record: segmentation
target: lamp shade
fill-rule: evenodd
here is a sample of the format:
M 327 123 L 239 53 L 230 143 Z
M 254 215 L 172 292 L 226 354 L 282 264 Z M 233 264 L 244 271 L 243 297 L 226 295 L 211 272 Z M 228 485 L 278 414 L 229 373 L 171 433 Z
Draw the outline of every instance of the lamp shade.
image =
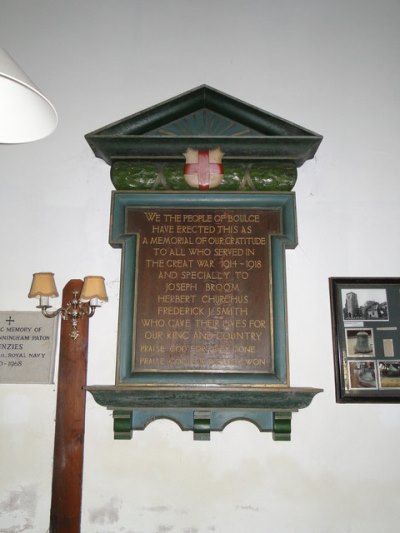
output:
M 87 276 L 84 278 L 84 282 L 80 296 L 80 300 L 86 302 L 95 299 L 106 302 L 108 298 L 105 287 L 104 277 L 100 276 Z
M 31 298 L 38 297 L 36 298 L 45 297 L 58 297 L 58 294 L 54 278 L 54 274 L 49 272 L 41 272 L 33 274 L 33 278 L 31 288 L 28 297 Z
M 37 140 L 47 136 L 55 129 L 58 119 L 55 109 L 48 99 L 43 95 L 18 65 L 14 61 L 7 52 L 0 48 L 0 143 L 22 143 Z

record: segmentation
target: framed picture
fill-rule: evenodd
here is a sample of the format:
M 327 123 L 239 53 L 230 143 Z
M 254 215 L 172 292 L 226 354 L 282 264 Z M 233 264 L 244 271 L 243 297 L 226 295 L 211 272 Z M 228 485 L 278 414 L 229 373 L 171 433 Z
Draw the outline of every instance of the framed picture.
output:
M 375 402 L 379 403 L 400 402 L 400 278 L 330 278 L 330 291 L 336 391 L 336 401 L 340 403 L 345 402 Z

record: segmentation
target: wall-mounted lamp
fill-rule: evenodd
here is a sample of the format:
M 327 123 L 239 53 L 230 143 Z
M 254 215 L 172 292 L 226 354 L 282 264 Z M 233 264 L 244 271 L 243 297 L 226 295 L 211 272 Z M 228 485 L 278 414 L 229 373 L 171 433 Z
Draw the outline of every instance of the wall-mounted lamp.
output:
M 52 307 L 49 303 L 49 298 L 57 297 L 58 293 L 54 279 L 54 274 L 48 272 L 34 273 L 31 287 L 28 298 L 39 298 L 39 305 L 37 306 L 45 317 L 52 318 L 60 314 L 63 320 L 70 320 L 72 328 L 69 336 L 75 340 L 79 335 L 77 328 L 77 323 L 79 319 L 93 316 L 97 307 L 101 306 L 101 302 L 109 301 L 106 291 L 103 277 L 99 276 L 86 276 L 80 294 L 76 291 L 73 292 L 73 297 L 65 306 L 53 311 L 47 311 Z
M 7 52 L 0 47 L 0 143 L 22 143 L 34 141 L 47 136 L 56 128 L 58 118 L 54 107 L 48 99 L 35 85 Z

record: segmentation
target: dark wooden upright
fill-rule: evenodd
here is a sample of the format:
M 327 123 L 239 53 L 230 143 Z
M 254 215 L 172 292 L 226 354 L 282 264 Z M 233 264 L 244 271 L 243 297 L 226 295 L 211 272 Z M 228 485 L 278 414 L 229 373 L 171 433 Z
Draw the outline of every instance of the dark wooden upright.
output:
M 51 509 L 50 516 L 50 533 L 80 533 L 84 440 L 86 395 L 84 388 L 86 384 L 87 370 L 88 335 L 88 318 L 78 320 L 78 331 L 79 335 L 75 341 L 70 335 L 72 325 L 70 320 L 62 320 L 61 327 L 58 384 L 55 435 Z M 79 296 L 83 284 L 83 280 L 70 280 L 64 288 L 62 304 L 64 308 L 73 298 L 73 291 L 77 291 Z

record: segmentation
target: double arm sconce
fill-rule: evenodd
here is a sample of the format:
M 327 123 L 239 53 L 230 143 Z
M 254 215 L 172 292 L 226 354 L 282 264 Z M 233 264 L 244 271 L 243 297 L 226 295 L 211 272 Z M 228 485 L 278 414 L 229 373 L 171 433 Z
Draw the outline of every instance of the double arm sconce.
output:
M 70 337 L 75 340 L 79 335 L 77 328 L 78 320 L 87 317 L 89 318 L 93 316 L 97 307 L 101 306 L 101 302 L 109 301 L 106 291 L 103 277 L 99 276 L 86 276 L 80 294 L 76 291 L 73 292 L 73 298 L 65 306 L 53 311 L 47 311 L 52 307 L 49 303 L 49 298 L 58 297 L 58 293 L 54 278 L 54 274 L 48 272 L 34 273 L 31 287 L 28 298 L 39 298 L 39 305 L 37 306 L 45 317 L 52 318 L 60 314 L 63 320 L 71 320 L 71 328 Z

